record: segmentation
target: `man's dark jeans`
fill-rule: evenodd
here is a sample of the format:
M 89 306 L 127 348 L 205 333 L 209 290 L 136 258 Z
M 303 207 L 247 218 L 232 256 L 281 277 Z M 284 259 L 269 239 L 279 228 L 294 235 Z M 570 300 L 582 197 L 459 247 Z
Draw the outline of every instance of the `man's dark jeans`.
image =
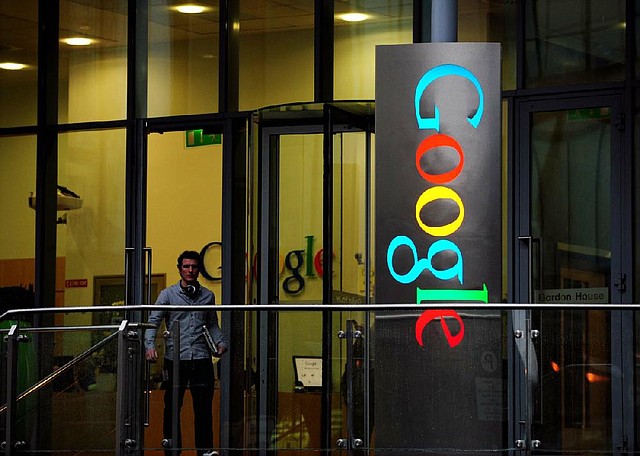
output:
M 214 390 L 214 379 L 213 366 L 211 358 L 184 361 L 180 361 L 180 383 L 178 401 L 178 441 L 173 443 L 174 447 L 182 448 L 180 417 L 180 411 L 182 407 L 187 386 L 191 392 L 194 415 L 194 424 L 195 444 L 198 456 L 202 456 L 205 452 L 209 452 L 213 447 L 213 432 L 212 405 Z M 164 385 L 166 389 L 164 397 L 164 410 L 163 431 L 165 439 L 172 439 L 172 412 L 173 390 L 173 362 L 165 358 L 164 363 L 164 369 L 167 375 Z M 164 455 L 171 456 L 172 452 L 168 449 Z

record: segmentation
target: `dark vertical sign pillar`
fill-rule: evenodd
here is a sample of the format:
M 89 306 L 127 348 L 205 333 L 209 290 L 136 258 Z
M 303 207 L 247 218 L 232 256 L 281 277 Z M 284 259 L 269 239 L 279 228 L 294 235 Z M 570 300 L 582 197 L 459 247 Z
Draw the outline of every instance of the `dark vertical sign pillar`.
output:
M 417 312 L 379 313 L 376 317 L 376 446 L 387 448 L 491 448 L 500 444 L 502 412 L 501 322 L 499 312 L 491 311 L 488 303 L 501 301 L 501 139 L 500 46 L 492 43 L 433 43 L 377 47 L 376 59 L 376 276 L 375 303 L 416 303 Z M 478 303 L 478 310 L 459 312 L 446 303 Z M 435 308 L 418 310 L 423 303 L 443 305 Z

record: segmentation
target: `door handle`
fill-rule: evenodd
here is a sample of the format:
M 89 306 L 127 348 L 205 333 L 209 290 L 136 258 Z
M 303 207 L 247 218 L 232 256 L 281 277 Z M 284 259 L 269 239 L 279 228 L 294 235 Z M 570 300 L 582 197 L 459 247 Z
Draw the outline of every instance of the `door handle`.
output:
M 130 295 L 129 283 L 130 265 L 131 261 L 131 257 L 135 249 L 131 247 L 125 247 L 125 263 L 124 267 L 125 285 L 125 304 L 127 305 L 129 304 L 128 300 Z
M 527 244 L 527 264 L 528 272 L 527 289 L 529 303 L 534 303 L 533 280 L 533 244 L 537 242 L 539 246 L 538 271 L 538 277 L 539 287 L 542 288 L 542 257 L 543 259 L 542 250 L 542 238 L 528 235 L 526 236 L 519 236 L 518 239 Z
M 152 293 L 152 250 L 150 247 L 146 247 L 143 249 L 147 255 L 147 291 L 147 300 L 146 305 L 152 305 L 151 299 Z

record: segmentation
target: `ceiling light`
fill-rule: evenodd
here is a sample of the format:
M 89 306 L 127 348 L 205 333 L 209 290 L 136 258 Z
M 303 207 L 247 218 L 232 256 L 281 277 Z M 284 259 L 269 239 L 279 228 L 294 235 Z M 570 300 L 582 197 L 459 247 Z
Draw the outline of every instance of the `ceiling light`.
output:
M 185 5 L 180 5 L 175 7 L 176 11 L 177 11 L 184 14 L 197 14 L 202 13 L 206 11 L 206 8 L 202 6 L 193 4 L 183 4 Z
M 18 63 L 10 62 L 3 62 L 1 63 L 0 64 L 0 69 L 9 70 L 20 70 L 26 68 L 27 65 Z
M 339 18 L 347 22 L 360 22 L 365 20 L 369 18 L 370 17 L 366 14 L 360 13 L 347 13 L 339 15 Z
M 85 46 L 89 45 L 93 42 L 91 39 L 83 37 L 73 37 L 65 39 L 64 38 L 63 42 L 69 45 L 74 46 Z

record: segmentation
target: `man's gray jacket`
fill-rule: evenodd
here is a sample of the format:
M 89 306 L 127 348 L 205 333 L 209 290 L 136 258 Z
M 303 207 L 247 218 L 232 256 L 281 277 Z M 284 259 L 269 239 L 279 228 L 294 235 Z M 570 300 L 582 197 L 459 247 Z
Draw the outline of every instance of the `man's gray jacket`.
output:
M 212 356 L 207 343 L 203 334 L 203 326 L 206 326 L 216 346 L 221 345 L 228 346 L 219 326 L 216 310 L 179 311 L 159 310 L 151 311 L 148 322 L 156 326 L 156 328 L 150 328 L 145 331 L 145 349 L 152 349 L 156 347 L 155 342 L 158 329 L 163 319 L 166 324 L 167 330 L 172 330 L 175 321 L 179 322 L 180 336 L 180 360 L 204 359 Z M 192 306 L 197 305 L 215 305 L 215 295 L 208 289 L 201 286 L 193 296 L 188 295 L 182 288 L 179 282 L 161 291 L 156 301 L 156 305 Z M 173 359 L 174 343 L 171 336 L 165 339 L 165 351 L 164 358 Z

